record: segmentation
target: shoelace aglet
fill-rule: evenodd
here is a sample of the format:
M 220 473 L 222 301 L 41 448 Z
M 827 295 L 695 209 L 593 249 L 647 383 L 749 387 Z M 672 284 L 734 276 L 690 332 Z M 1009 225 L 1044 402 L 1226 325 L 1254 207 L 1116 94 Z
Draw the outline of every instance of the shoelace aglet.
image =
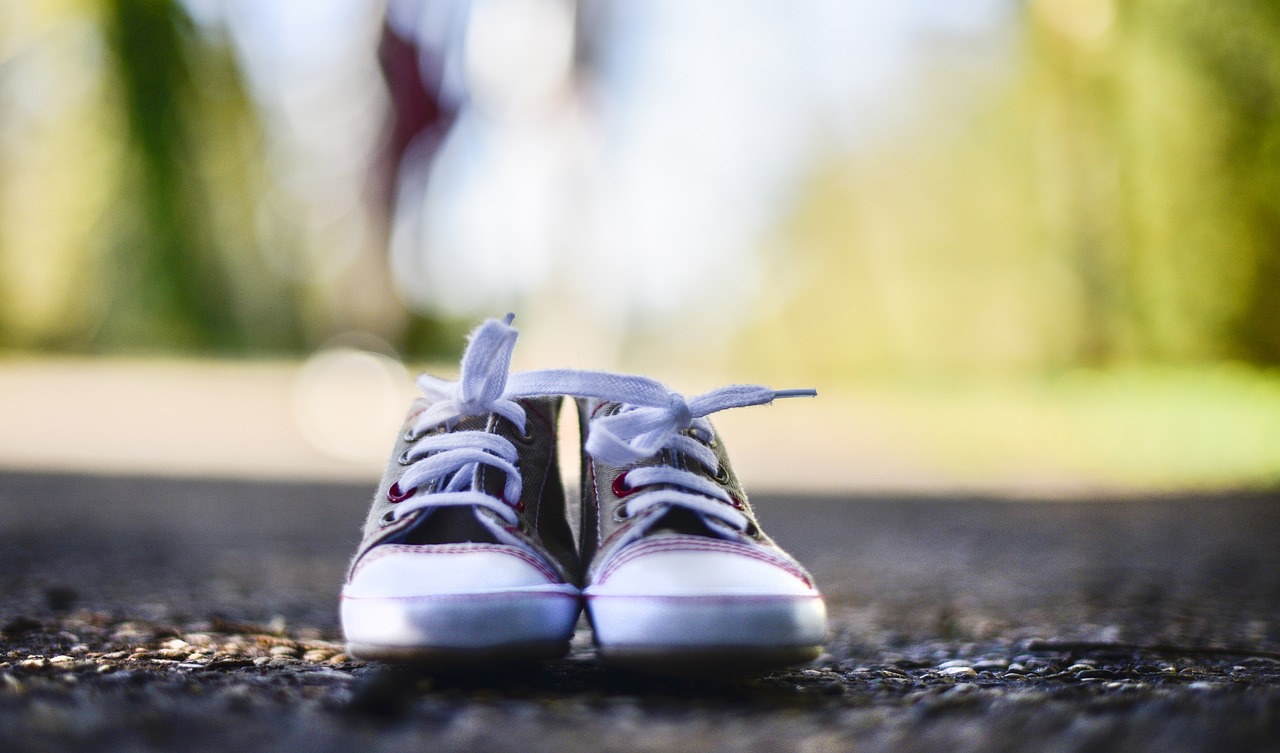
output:
M 816 389 L 810 388 L 797 388 L 793 389 L 775 390 L 773 394 L 775 399 L 798 397 L 816 397 L 817 393 Z
M 515 312 L 508 312 L 505 316 L 503 320 L 506 325 L 511 326 L 514 320 L 515 316 Z

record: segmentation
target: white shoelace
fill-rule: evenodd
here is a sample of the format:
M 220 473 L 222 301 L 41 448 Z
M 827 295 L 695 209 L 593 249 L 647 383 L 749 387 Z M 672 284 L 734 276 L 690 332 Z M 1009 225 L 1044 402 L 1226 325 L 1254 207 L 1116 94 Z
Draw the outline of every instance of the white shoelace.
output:
M 512 375 L 512 383 L 527 389 L 541 388 L 543 380 L 564 389 L 564 394 L 601 399 L 623 405 L 617 412 L 591 419 L 585 449 L 595 459 L 614 466 L 629 466 L 668 449 L 694 461 L 717 477 L 721 471 L 716 454 L 708 444 L 714 440 L 714 431 L 706 416 L 726 409 L 766 404 L 781 398 L 816 396 L 814 389 L 775 390 L 757 385 L 729 385 L 688 399 L 649 378 L 586 371 L 548 370 L 526 381 L 523 374 Z M 626 485 L 637 492 L 628 494 L 621 513 L 630 517 L 658 505 L 677 505 L 708 516 L 743 531 L 750 524 L 739 503 L 717 483 L 697 473 L 668 465 L 633 468 L 626 471 Z M 639 491 L 640 486 L 656 488 Z
M 523 486 L 515 447 L 505 438 L 482 430 L 426 434 L 438 426 L 451 427 L 459 418 L 496 413 L 526 433 L 526 415 L 516 398 L 563 395 L 598 398 L 623 405 L 618 412 L 590 420 L 586 451 L 599 461 L 625 467 L 668 449 L 692 459 L 714 474 L 721 472 L 715 452 L 707 445 L 715 436 L 706 415 L 731 408 L 771 403 L 774 399 L 817 395 L 812 389 L 778 390 L 748 385 L 730 385 L 687 399 L 654 380 L 642 377 L 569 369 L 508 373 L 517 334 L 510 313 L 503 322 L 490 318 L 472 333 L 462 359 L 461 376 L 454 382 L 422 374 L 416 384 L 434 402 L 416 418 L 410 434 L 415 438 L 405 454 L 410 466 L 398 481 L 401 492 L 412 496 L 396 506 L 392 519 L 398 520 L 415 511 L 429 507 L 473 505 L 491 510 L 512 525 Z M 630 469 L 626 474 L 629 487 L 660 487 L 629 495 L 623 511 L 631 516 L 658 504 L 678 505 L 722 521 L 742 531 L 749 522 L 736 508 L 736 501 L 716 483 L 696 473 L 666 465 Z M 488 465 L 505 473 L 503 500 L 470 487 L 480 465 Z M 444 480 L 431 494 L 418 494 L 413 491 L 438 480 Z
M 518 451 L 506 438 L 481 430 L 426 433 L 442 425 L 450 429 L 459 418 L 498 414 L 516 426 L 523 434 L 527 432 L 525 411 L 514 399 L 559 393 L 553 383 L 534 378 L 526 381 L 552 390 L 524 392 L 507 387 L 511 356 L 518 333 L 510 324 L 514 316 L 509 314 L 504 321 L 489 319 L 472 332 L 463 357 L 459 381 L 453 382 L 424 374 L 417 377 L 418 388 L 434 402 L 418 416 L 410 430 L 412 441 L 404 456 L 409 466 L 398 482 L 401 495 L 409 496 L 391 513 L 394 521 L 421 509 L 448 506 L 477 506 L 489 509 L 513 526 L 518 520 L 515 509 L 521 497 L 523 482 L 517 463 Z M 471 487 L 480 465 L 487 465 L 503 472 L 505 480 L 502 500 Z M 431 482 L 441 482 L 431 494 L 416 493 Z

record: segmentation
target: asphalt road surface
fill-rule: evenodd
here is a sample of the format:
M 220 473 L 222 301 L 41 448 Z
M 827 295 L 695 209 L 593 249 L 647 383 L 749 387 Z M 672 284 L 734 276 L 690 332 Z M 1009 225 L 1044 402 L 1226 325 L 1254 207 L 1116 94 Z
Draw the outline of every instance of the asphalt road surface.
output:
M 8 474 L 0 477 L 0 743 L 2 751 L 264 750 L 269 751 L 756 751 L 1197 751 L 1280 750 L 1280 492 L 1047 502 L 957 497 L 753 497 L 766 530 L 811 568 L 828 597 L 832 631 L 825 655 L 808 667 L 733 682 L 654 680 L 600 671 L 584 628 L 570 657 L 542 666 L 478 676 L 442 677 L 352 661 L 342 654 L 336 619 L 337 591 L 371 488 L 347 485 Z

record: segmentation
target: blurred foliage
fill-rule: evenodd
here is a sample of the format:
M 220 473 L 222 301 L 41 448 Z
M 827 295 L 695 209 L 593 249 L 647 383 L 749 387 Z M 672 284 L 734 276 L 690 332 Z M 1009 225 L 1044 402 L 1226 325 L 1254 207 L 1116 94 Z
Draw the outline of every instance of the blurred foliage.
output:
M 254 302 L 271 302 L 251 315 L 233 293 L 233 280 L 245 287 L 262 280 L 261 270 L 229 269 L 228 264 L 253 265 L 253 258 L 236 252 L 234 246 L 251 242 L 242 229 L 252 225 L 251 185 L 256 143 L 244 143 L 241 134 L 255 132 L 254 112 L 242 91 L 230 50 L 201 39 L 176 4 L 151 0 L 107 0 L 104 24 L 129 140 L 130 155 L 114 211 L 119 233 L 106 253 L 117 263 L 106 265 L 111 275 L 99 289 L 115 294 L 105 305 L 102 328 L 94 335 L 93 345 L 118 348 L 144 342 L 166 349 L 235 351 L 249 346 L 296 349 L 301 336 L 296 295 L 277 277 L 268 290 L 255 291 Z M 227 142 L 241 141 L 228 151 Z
M 1189 364 L 1232 361 L 1280 365 L 1280 15 L 1280 5 L 1268 0 L 1166 0 L 1037 0 L 1028 4 L 1014 65 L 1004 81 L 972 83 L 949 71 L 937 71 L 933 94 L 951 104 L 958 88 L 982 102 L 964 122 L 944 106 L 886 144 L 826 167 L 815 177 L 792 222 L 779 239 L 777 309 L 768 309 L 742 342 L 744 359 L 792 363 L 797 371 L 839 376 L 883 370 L 1000 372 L 1136 363 Z
M 1037 379 L 1022 377 L 874 379 L 860 382 L 852 405 L 844 405 L 850 398 L 837 392 L 826 395 L 834 413 L 855 416 L 860 430 L 873 432 L 879 449 L 892 457 L 906 457 L 959 483 L 981 485 L 995 479 L 1017 486 L 1045 491 L 1077 489 L 1081 480 L 1116 489 L 1180 489 L 1280 485 L 1280 381 L 1273 374 L 1240 365 L 1226 364 L 1208 368 L 1137 366 L 1106 370 L 1074 369 Z
M 1030 0 L 1017 21 L 1017 50 L 1003 72 L 935 72 L 936 106 L 893 134 L 820 168 L 774 243 L 775 275 L 737 349 L 758 374 L 763 363 L 840 379 L 876 371 L 1057 371 L 1080 365 L 1248 363 L 1280 365 L 1280 5 L 1274 0 Z M 231 43 L 216 30 L 195 28 L 174 0 L 68 0 L 5 5 L 0 14 L 0 348 L 77 351 L 298 352 L 351 329 L 364 329 L 417 357 L 456 352 L 464 324 L 410 316 L 391 298 L 381 237 L 373 231 L 361 264 L 323 279 L 308 266 L 309 247 L 327 240 L 279 218 L 292 208 L 273 193 L 262 113 L 249 96 Z
M 72 352 L 241 354 L 303 352 L 353 330 L 366 330 L 413 355 L 456 354 L 465 325 L 407 315 L 389 293 L 382 241 L 373 232 L 369 247 L 351 254 L 366 263 L 319 271 L 317 245 L 344 243 L 316 233 L 305 210 L 280 193 L 261 107 L 249 95 L 239 57 L 224 27 L 197 27 L 176 0 L 68 0 L 5 5 L 0 11 L 0 258 L 0 348 Z
M 49 79 L 69 92 L 62 104 L 36 94 L 27 118 L 8 124 L 16 144 L 6 144 L 0 189 L 6 197 L 0 243 L 6 275 L 0 280 L 10 306 L 0 307 L 0 346 L 90 352 L 239 352 L 300 347 L 299 297 L 290 282 L 265 273 L 253 234 L 256 203 L 263 185 L 260 127 L 227 42 L 198 34 L 178 4 L 156 0 L 99 0 L 90 2 L 18 4 L 28 12 L 10 9 L 26 37 L 10 41 L 10 65 L 30 68 L 16 80 Z M 40 220 L 13 206 L 38 196 Z

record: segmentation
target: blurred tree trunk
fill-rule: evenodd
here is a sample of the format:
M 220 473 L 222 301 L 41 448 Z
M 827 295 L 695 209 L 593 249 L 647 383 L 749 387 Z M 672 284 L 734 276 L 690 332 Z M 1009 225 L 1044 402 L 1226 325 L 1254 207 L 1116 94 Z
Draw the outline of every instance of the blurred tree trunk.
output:
M 1238 249 L 1248 279 L 1239 313 L 1230 330 L 1242 358 L 1259 363 L 1280 366 L 1280 5 L 1272 0 L 1241 0 L 1205 6 L 1184 0 L 1178 9 L 1184 14 L 1183 44 L 1219 94 L 1223 107 L 1230 112 L 1224 134 L 1223 170 L 1237 215 L 1234 219 L 1247 228 L 1245 247 Z
M 243 344 L 243 334 L 236 324 L 226 271 L 219 265 L 205 212 L 211 197 L 192 172 L 195 159 L 188 101 L 193 79 L 183 47 L 192 33 L 181 10 L 169 0 L 108 0 L 106 22 L 107 39 L 117 74 L 136 175 L 126 176 L 126 183 L 137 193 L 124 199 L 135 207 L 116 270 L 119 297 L 111 303 L 105 335 L 155 344 L 203 349 L 233 349 Z
M 105 291 L 104 320 L 93 338 L 96 347 L 109 349 L 214 352 L 299 350 L 306 345 L 302 316 L 304 282 L 286 279 L 268 269 L 261 250 L 259 211 L 266 185 L 260 125 L 228 43 L 201 35 L 175 0 L 102 0 L 104 34 L 128 141 L 115 216 L 105 226 L 118 235 L 110 241 L 101 289 Z M 298 240 L 276 234 L 270 242 L 287 247 Z

